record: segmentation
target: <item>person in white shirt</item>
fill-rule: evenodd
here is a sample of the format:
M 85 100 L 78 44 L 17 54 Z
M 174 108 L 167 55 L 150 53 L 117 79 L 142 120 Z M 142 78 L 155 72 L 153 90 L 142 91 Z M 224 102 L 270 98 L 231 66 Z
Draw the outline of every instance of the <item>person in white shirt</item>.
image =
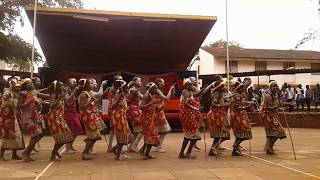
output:
M 300 83 L 296 89 L 296 101 L 297 109 L 298 111 L 300 104 L 301 106 L 303 111 L 304 107 L 304 91 L 301 84 Z
M 285 91 L 286 97 L 286 101 L 288 102 L 292 102 L 294 99 L 294 87 L 293 89 L 289 83 L 286 88 L 286 93 Z M 294 110 L 294 106 L 292 105 L 290 105 L 289 108 L 289 112 L 292 112 Z

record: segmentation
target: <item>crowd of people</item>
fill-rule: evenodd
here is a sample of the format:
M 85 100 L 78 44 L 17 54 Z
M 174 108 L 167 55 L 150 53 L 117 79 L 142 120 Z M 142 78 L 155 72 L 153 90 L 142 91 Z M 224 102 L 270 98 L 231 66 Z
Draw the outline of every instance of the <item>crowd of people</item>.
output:
M 290 85 L 291 84 L 284 83 L 281 89 L 281 93 L 283 98 L 284 99 L 288 102 L 292 102 L 292 101 L 296 102 L 296 108 L 298 111 L 301 106 L 301 110 L 304 110 L 305 105 L 307 107 L 307 111 L 310 111 L 310 107 L 313 103 L 313 106 L 314 104 L 316 111 L 320 102 L 320 85 L 316 84 L 315 88 L 311 89 L 310 85 L 306 85 L 304 89 L 300 83 L 296 88 L 295 88 Z M 293 105 L 288 108 L 290 112 L 294 111 L 294 107 Z
M 161 77 L 143 87 L 141 78 L 135 76 L 129 83 L 125 82 L 121 76 L 116 75 L 111 87 L 105 88 L 107 81 L 102 81 L 99 88 L 95 79 L 89 78 L 80 79 L 70 78 L 64 83 L 57 80 L 51 83 L 49 87 L 40 90 L 40 78 L 31 79 L 27 78 L 20 81 L 13 77 L 0 82 L 1 101 L 0 122 L 0 136 L 2 140 L 0 159 L 4 159 L 5 150 L 12 150 L 12 160 L 23 160 L 27 162 L 35 161 L 31 156 L 31 152 L 35 150 L 35 146 L 48 131 L 54 140 L 50 161 L 61 161 L 60 148 L 65 145 L 67 154 L 72 154 L 76 151 L 73 144 L 78 135 L 85 134 L 84 147 L 82 154 L 82 160 L 90 160 L 95 156 L 94 147 L 95 143 L 102 139 L 102 135 L 107 132 L 107 127 L 100 115 L 101 109 L 97 108 L 105 98 L 109 103 L 108 111 L 111 116 L 109 120 L 111 128 L 107 151 L 114 154 L 115 160 L 125 160 L 127 156 L 122 147 L 127 146 L 126 153 L 139 153 L 144 160 L 155 158 L 149 153 L 154 146 L 157 152 L 167 152 L 162 147 L 166 135 L 171 129 L 165 115 L 165 100 L 172 98 L 175 94 L 175 85 L 171 86 L 167 94 L 164 93 L 165 82 Z M 278 112 L 281 107 L 292 106 L 292 102 L 284 102 L 279 95 L 280 89 L 275 81 L 271 81 L 268 89 L 263 93 L 260 104 L 250 96 L 251 79 L 247 78 L 242 82 L 238 81 L 230 85 L 229 92 L 222 77 L 218 77 L 212 84 L 200 90 L 196 78 L 192 77 L 183 80 L 184 88 L 180 97 L 180 122 L 184 133 L 179 158 L 195 158 L 191 154 L 193 149 L 197 147 L 197 141 L 201 139 L 200 128 L 204 120 L 208 126 L 213 140 L 208 156 L 221 156 L 221 144 L 225 141 L 230 139 L 230 132 L 231 128 L 236 139 L 233 146 L 232 156 L 242 156 L 241 142 L 252 139 L 251 126 L 247 111 L 256 106 L 261 114 L 261 118 L 264 123 L 267 140 L 265 149 L 267 154 L 274 155 L 273 146 L 278 139 L 286 138 L 286 134 L 279 121 Z M 200 111 L 200 99 L 205 93 L 210 93 L 210 108 L 205 119 Z M 22 132 L 30 133 L 30 141 L 26 147 Z M 42 109 L 46 104 L 50 110 L 44 114 Z M 144 143 L 142 147 L 138 147 L 142 137 Z M 21 158 L 18 154 L 17 150 L 23 150 Z M 114 136 L 117 144 L 113 146 Z M 228 118 L 228 110 L 230 110 L 230 118 Z

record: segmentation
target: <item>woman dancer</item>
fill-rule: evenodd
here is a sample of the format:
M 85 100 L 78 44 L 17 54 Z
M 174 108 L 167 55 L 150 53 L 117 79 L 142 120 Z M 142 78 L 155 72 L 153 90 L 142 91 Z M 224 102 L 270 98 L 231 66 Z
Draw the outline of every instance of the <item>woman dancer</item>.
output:
M 167 151 L 163 149 L 162 148 L 162 144 L 167 133 L 171 132 L 171 128 L 165 116 L 164 109 L 165 101 L 166 99 L 170 99 L 173 95 L 175 90 L 175 86 L 173 85 L 171 86 L 167 95 L 165 97 L 163 94 L 163 87 L 165 86 L 165 82 L 164 79 L 160 78 L 157 78 L 155 81 L 156 86 L 157 84 L 158 89 L 156 97 L 158 103 L 157 104 L 155 115 L 155 122 L 158 129 L 159 137 L 160 144 L 156 147 L 156 152 L 164 153 Z
M 0 116 L 0 131 L 1 129 L 0 135 L 2 138 L 2 142 L 0 156 L 0 160 L 5 160 L 4 158 L 4 154 L 6 150 L 11 150 L 13 151 L 12 156 L 12 160 L 21 160 L 22 158 L 17 155 L 17 150 L 21 150 L 25 148 L 25 145 L 23 137 L 18 123 L 17 116 L 18 97 L 20 88 L 20 86 L 17 80 L 17 79 L 14 78 L 9 81 L 10 88 L 5 88 L 4 91 L 3 95 Z
M 79 82 L 79 87 L 83 89 L 79 97 L 78 101 L 79 99 L 80 114 L 81 120 L 85 128 L 87 138 L 84 140 L 86 143 L 85 147 L 82 154 L 82 159 L 85 160 L 89 160 L 93 159 L 89 156 L 89 152 L 93 147 L 96 142 L 96 141 L 101 140 L 101 137 L 100 130 L 97 123 L 98 119 L 96 104 L 96 99 L 94 95 L 95 94 L 90 93 L 92 89 L 91 82 L 87 79 L 81 79 Z
M 77 80 L 74 78 L 69 78 L 66 83 L 66 85 L 64 89 L 64 116 L 65 120 L 67 123 L 69 128 L 73 135 L 74 139 L 83 132 L 82 127 L 80 121 L 80 117 L 77 112 L 77 97 L 75 96 L 79 95 L 79 89 L 77 86 Z M 71 143 L 66 144 L 66 153 L 68 154 L 72 154 L 76 151 L 74 147 L 73 146 L 73 142 L 75 141 L 69 142 Z
M 220 80 L 214 83 L 214 86 L 211 91 L 212 95 L 212 99 L 211 108 L 207 115 L 209 130 L 210 128 L 210 137 L 214 139 L 210 150 L 208 155 L 211 156 L 220 156 L 222 155 L 219 151 L 220 144 L 226 140 L 230 139 L 230 136 L 228 119 L 227 115 L 230 104 L 229 102 L 225 102 L 226 95 L 225 93 L 224 82 Z
M 140 154 L 145 160 L 150 159 L 154 159 L 154 157 L 150 155 L 150 151 L 153 145 L 154 146 L 158 146 L 159 144 L 159 138 L 157 129 L 154 122 L 154 118 L 157 100 L 156 101 L 155 97 L 157 93 L 157 86 L 155 83 L 151 82 L 146 87 L 147 91 L 143 98 L 142 102 L 140 107 L 141 107 L 142 112 L 141 119 L 143 123 L 144 143 L 143 147 L 139 150 Z
M 64 144 L 69 143 L 74 141 L 74 138 L 64 118 L 64 106 L 63 93 L 62 91 L 63 87 L 63 83 L 59 81 L 55 81 L 49 86 L 48 90 L 50 95 L 50 108 L 48 122 L 48 127 L 50 132 L 53 137 L 55 142 L 50 159 L 50 161 L 57 161 L 61 160 L 61 156 L 59 154 L 59 150 Z
M 126 95 L 127 97 L 128 90 L 126 86 L 125 87 L 126 83 L 125 81 L 121 81 L 121 85 L 119 90 L 116 94 L 113 100 L 112 106 L 113 110 L 112 115 L 112 119 L 113 129 L 116 136 L 117 141 L 117 145 L 112 148 L 113 153 L 114 152 L 115 156 L 115 160 L 122 160 L 125 158 L 120 157 L 120 156 L 123 146 L 129 144 L 131 140 L 131 134 L 128 123 L 127 118 L 127 108 L 128 110 Z
M 250 101 L 246 101 L 246 87 L 240 82 L 236 82 L 234 85 L 234 93 L 233 100 L 231 108 L 231 126 L 233 130 L 233 133 L 236 139 L 235 140 L 233 147 L 232 156 L 242 156 L 240 145 L 244 140 L 248 140 L 252 139 L 252 135 L 250 121 L 247 114 L 246 110 L 252 106 L 254 104 Z
M 140 141 L 143 137 L 143 127 L 141 119 L 141 112 L 140 107 L 141 101 L 143 98 L 143 96 L 140 91 L 142 84 L 141 78 L 135 76 L 129 84 L 133 85 L 131 86 L 129 90 L 127 99 L 129 107 L 127 113 L 128 117 L 128 121 L 130 121 L 132 125 L 133 131 L 133 143 L 130 144 L 128 151 L 131 152 L 136 152 L 138 151 L 137 147 Z

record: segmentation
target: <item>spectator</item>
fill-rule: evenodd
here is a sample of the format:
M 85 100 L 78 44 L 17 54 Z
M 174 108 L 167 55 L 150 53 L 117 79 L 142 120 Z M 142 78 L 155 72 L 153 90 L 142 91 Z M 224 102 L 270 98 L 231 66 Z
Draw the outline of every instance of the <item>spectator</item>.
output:
M 300 104 L 301 106 L 303 111 L 304 107 L 304 91 L 301 84 L 300 83 L 296 89 L 296 101 L 297 109 L 298 111 Z
M 305 98 L 305 102 L 308 110 L 310 113 L 310 105 L 312 96 L 311 95 L 311 91 L 309 85 L 306 85 Z
M 315 109 L 317 109 L 317 107 L 320 103 L 320 85 L 318 84 L 316 84 L 316 87 L 313 94 L 313 97 L 315 105 Z
M 286 102 L 291 103 L 292 103 L 292 102 L 294 99 L 294 87 L 293 89 L 289 83 L 286 88 L 286 93 L 285 91 L 286 97 Z M 292 105 L 290 105 L 289 108 L 289 112 L 292 112 L 294 110 L 294 106 Z

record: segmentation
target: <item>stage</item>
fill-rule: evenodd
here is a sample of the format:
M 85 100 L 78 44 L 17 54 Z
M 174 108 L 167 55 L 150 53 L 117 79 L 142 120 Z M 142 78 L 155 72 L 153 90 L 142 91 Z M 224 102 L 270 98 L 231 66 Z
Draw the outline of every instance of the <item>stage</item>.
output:
M 249 157 L 249 151 L 244 152 L 248 155 L 241 157 L 232 157 L 230 149 L 234 140 L 232 134 L 232 139 L 222 144 L 228 149 L 223 152 L 224 157 L 210 157 L 206 160 L 204 154 L 204 143 L 203 139 L 198 144 L 203 151 L 193 153 L 197 155 L 198 159 L 184 159 L 182 160 L 177 158 L 183 136 L 183 133 L 173 133 L 168 135 L 164 142 L 163 147 L 169 152 L 165 153 L 150 152 L 157 158 L 152 160 L 142 160 L 138 154 L 127 154 L 131 157 L 125 161 L 115 161 L 113 154 L 106 153 L 106 144 L 104 140 L 99 141 L 95 147 L 95 151 L 98 153 L 92 161 L 82 161 L 80 152 L 83 150 L 84 144 L 83 140 L 85 136 L 81 136 L 75 141 L 75 146 L 78 151 L 76 154 L 70 155 L 62 153 L 63 158 L 61 162 L 50 163 L 49 160 L 51 149 L 54 143 L 52 137 L 48 136 L 44 137 L 40 142 L 40 153 L 32 156 L 37 161 L 29 163 L 19 161 L 12 161 L 0 162 L 0 179 L 34 179 L 37 177 L 41 179 L 60 180 L 68 179 L 85 180 L 95 179 L 122 180 L 132 179 L 143 180 L 170 179 L 193 180 L 209 179 L 214 180 L 227 179 L 266 180 L 307 179 L 320 178 L 320 146 L 319 141 L 320 135 L 320 129 L 313 129 L 291 128 L 297 154 L 297 160 L 293 159 L 291 144 L 289 138 L 277 142 L 275 147 L 277 155 L 273 156 L 266 155 L 263 149 L 265 141 L 265 136 L 264 129 L 260 127 L 253 127 L 252 153 L 252 157 Z M 207 148 L 210 146 L 211 140 L 206 133 Z M 248 149 L 249 141 L 242 143 L 243 148 Z M 5 158 L 9 160 L 9 153 Z M 25 138 L 28 143 L 28 137 Z

